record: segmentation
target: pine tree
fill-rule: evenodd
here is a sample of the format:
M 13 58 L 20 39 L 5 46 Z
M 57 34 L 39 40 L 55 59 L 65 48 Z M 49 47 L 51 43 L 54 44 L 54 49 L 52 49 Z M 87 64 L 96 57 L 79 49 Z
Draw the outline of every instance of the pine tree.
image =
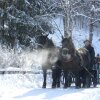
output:
M 18 39 L 20 44 L 22 45 L 29 46 L 30 44 L 31 39 L 29 38 L 33 38 L 38 35 L 43 34 L 51 34 L 53 33 L 53 29 L 52 25 L 49 20 L 51 19 L 50 15 L 51 16 L 57 15 L 55 14 L 59 12 L 59 11 L 57 6 L 55 2 L 55 5 L 53 4 L 54 0 L 22 0 L 0 0 L 0 11 L 1 9 L 0 18 L 0 23 L 1 27 L 0 30 L 2 43 L 12 47 L 13 48 L 15 40 Z

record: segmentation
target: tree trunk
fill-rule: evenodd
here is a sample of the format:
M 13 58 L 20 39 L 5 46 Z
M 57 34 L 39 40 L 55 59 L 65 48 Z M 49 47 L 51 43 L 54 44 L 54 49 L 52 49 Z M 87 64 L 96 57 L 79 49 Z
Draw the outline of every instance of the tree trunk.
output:
M 92 17 L 93 19 L 94 15 L 94 8 L 91 8 L 91 16 L 89 28 L 89 39 L 91 42 L 92 44 L 93 36 L 93 28 L 94 26 Z M 95 0 L 92 0 L 92 6 L 95 5 Z
M 92 19 L 90 19 L 89 32 L 89 39 L 91 42 L 92 44 L 93 36 L 93 25 L 92 21 L 93 23 Z
M 69 37 L 69 36 L 72 36 L 72 19 L 71 19 L 71 12 L 70 11 L 71 11 L 71 5 L 69 0 L 69 4 L 68 1 L 63 2 L 63 5 L 64 5 L 64 18 L 63 18 L 63 25 L 64 25 L 64 37 Z M 66 3 L 67 2 L 67 3 Z M 68 3 L 68 4 L 67 3 Z

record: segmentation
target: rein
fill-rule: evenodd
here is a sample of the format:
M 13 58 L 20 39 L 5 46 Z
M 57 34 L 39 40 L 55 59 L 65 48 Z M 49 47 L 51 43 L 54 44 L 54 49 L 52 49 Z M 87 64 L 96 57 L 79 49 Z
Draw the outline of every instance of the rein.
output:
M 81 60 L 81 66 L 88 72 L 90 76 L 94 78 L 94 75 L 85 67 L 84 66 L 82 62 L 83 60 L 81 55 L 79 53 L 79 56 Z

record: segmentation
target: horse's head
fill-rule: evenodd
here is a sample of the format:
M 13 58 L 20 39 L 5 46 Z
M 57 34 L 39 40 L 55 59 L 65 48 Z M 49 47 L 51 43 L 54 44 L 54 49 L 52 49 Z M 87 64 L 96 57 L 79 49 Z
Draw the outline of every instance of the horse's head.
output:
M 63 38 L 62 41 L 62 56 L 67 60 L 71 60 L 73 57 L 74 52 L 75 54 L 75 49 L 74 45 L 72 41 L 72 38 L 70 37 L 66 38 Z
M 37 48 L 49 48 L 54 47 L 54 44 L 52 40 L 48 38 L 48 35 L 41 35 L 37 37 L 36 38 Z
M 44 46 L 46 42 L 48 37 L 43 35 L 40 35 L 36 37 L 37 48 L 43 48 L 43 46 Z
M 52 40 L 47 37 L 49 36 L 45 36 L 41 35 L 43 36 L 39 36 L 36 38 L 37 46 L 38 51 L 39 49 L 40 54 L 40 58 L 44 58 L 40 61 L 42 65 L 42 66 L 46 67 L 47 66 L 53 65 L 58 59 L 59 51 L 55 46 Z

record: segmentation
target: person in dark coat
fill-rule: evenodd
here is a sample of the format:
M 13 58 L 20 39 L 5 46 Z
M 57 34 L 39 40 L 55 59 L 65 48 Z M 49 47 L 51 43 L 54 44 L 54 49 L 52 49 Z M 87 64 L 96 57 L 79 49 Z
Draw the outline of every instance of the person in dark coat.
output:
M 94 87 L 96 87 L 97 83 L 97 71 L 92 69 L 94 68 L 93 67 L 95 63 L 95 52 L 94 48 L 91 44 L 91 41 L 87 40 L 84 41 L 85 46 L 84 46 L 89 52 L 91 60 L 90 61 L 90 65 L 89 72 L 91 72 L 91 74 L 95 77 L 92 78 Z
M 85 40 L 84 42 L 85 46 L 84 46 L 89 52 L 91 60 L 90 63 L 90 69 L 92 69 L 95 62 L 95 51 L 93 46 L 92 46 L 90 41 L 89 40 Z

